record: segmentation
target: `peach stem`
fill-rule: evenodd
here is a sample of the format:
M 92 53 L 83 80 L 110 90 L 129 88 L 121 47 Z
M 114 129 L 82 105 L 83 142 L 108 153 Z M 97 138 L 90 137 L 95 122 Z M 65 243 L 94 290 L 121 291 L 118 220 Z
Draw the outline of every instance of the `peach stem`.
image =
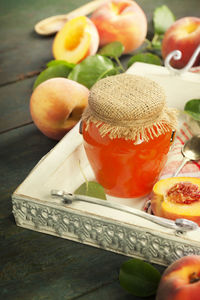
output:
M 194 283 L 200 281 L 200 279 L 199 274 L 198 274 L 195 272 L 193 272 L 190 276 L 189 281 L 190 283 Z

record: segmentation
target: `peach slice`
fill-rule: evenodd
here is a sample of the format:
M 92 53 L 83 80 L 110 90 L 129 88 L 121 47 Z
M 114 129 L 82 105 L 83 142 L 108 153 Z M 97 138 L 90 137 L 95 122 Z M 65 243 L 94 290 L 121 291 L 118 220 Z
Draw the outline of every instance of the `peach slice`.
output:
M 84 16 L 80 16 L 72 19 L 66 23 L 62 29 L 58 32 L 54 39 L 53 44 L 53 54 L 55 59 L 61 60 L 65 60 L 72 63 L 77 63 L 79 62 L 89 55 L 93 55 L 97 52 L 99 44 L 99 36 L 96 28 L 94 24 L 90 20 L 90 19 Z
M 183 218 L 191 220 L 195 222 L 200 226 L 200 178 L 188 177 L 173 177 L 158 181 L 153 188 L 153 194 L 151 202 L 152 210 L 155 215 L 166 218 L 174 220 L 178 218 Z

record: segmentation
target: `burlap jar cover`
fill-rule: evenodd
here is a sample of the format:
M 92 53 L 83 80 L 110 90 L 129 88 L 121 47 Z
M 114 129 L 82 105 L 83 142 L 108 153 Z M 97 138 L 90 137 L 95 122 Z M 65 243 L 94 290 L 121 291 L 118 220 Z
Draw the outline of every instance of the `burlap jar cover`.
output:
M 171 109 L 166 106 L 165 93 L 162 87 L 155 82 L 147 78 L 129 74 L 121 74 L 113 76 L 107 77 L 98 81 L 91 89 L 88 102 L 88 106 L 83 113 L 82 120 L 86 122 L 86 131 L 91 120 L 99 129 L 100 135 L 103 137 L 108 134 L 111 139 L 118 138 L 123 138 L 127 140 L 133 140 L 136 145 L 140 139 L 141 140 L 148 141 L 170 130 L 175 130 L 177 110 Z

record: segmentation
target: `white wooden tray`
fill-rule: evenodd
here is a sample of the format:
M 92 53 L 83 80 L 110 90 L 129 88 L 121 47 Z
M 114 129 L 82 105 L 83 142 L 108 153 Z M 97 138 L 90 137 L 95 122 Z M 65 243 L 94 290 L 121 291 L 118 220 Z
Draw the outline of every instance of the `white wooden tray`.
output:
M 23 227 L 33 230 L 57 236 L 123 254 L 132 257 L 136 257 L 163 265 L 167 265 L 182 256 L 192 254 L 200 254 L 200 229 L 190 231 L 185 233 L 175 228 L 169 228 L 156 224 L 154 216 L 148 214 L 149 220 L 143 217 L 146 213 L 142 211 L 145 199 L 123 199 L 108 197 L 108 203 L 119 203 L 127 206 L 131 208 L 132 213 L 122 211 L 101 205 L 77 201 L 69 205 L 64 203 L 61 199 L 51 197 L 51 189 L 61 190 L 71 193 L 85 181 L 80 171 L 79 161 L 84 172 L 89 180 L 94 180 L 94 176 L 85 154 L 82 143 L 82 136 L 78 133 L 79 123 L 46 155 L 42 158 L 24 181 L 16 190 L 12 196 L 13 212 L 17 225 Z M 165 88 L 166 92 L 168 105 L 179 108 L 182 111 L 186 101 L 190 99 L 200 97 L 200 75 L 196 74 L 187 73 L 180 75 L 173 75 L 164 67 L 156 66 L 140 63 L 135 63 L 126 73 L 136 74 L 148 77 L 158 82 Z M 103 199 L 101 203 L 105 203 Z

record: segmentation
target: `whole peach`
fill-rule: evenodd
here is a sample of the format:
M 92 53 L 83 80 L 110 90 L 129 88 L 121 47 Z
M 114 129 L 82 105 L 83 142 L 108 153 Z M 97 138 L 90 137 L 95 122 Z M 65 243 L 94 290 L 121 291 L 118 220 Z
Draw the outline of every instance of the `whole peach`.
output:
M 142 9 L 136 2 L 129 0 L 112 0 L 105 4 L 100 7 L 92 14 L 91 19 L 96 26 L 99 33 L 100 39 L 100 46 L 116 41 L 120 41 L 125 47 L 124 53 L 129 53 L 134 50 L 138 48 L 144 41 L 147 33 L 147 21 L 146 16 Z
M 179 69 L 184 67 L 188 62 L 195 50 L 200 44 L 200 18 L 194 17 L 185 17 L 176 21 L 166 32 L 163 39 L 162 44 L 162 55 L 164 60 L 168 54 L 174 50 L 180 50 L 182 53 L 182 57 L 180 60 L 176 60 L 172 59 L 171 64 L 174 67 Z M 200 64 L 200 54 L 193 65 L 195 66 Z
M 84 86 L 74 81 L 64 78 L 53 78 L 45 81 L 36 87 L 31 96 L 30 103 L 30 112 L 33 120 L 35 124 L 41 132 L 50 138 L 57 140 L 60 140 L 79 120 L 84 109 L 87 105 L 88 101 L 89 90 Z
M 191 255 L 189 256 L 185 256 L 179 259 L 170 265 L 164 272 L 161 278 L 157 292 L 156 300 L 200 300 L 200 255 Z
M 53 42 L 53 46 L 52 50 L 55 59 L 61 60 L 65 60 L 71 63 L 78 63 L 86 57 L 90 55 L 94 55 L 97 51 L 99 46 L 99 37 L 98 32 L 95 26 L 88 17 L 84 16 L 79 16 L 68 21 L 60 31 L 56 35 Z

